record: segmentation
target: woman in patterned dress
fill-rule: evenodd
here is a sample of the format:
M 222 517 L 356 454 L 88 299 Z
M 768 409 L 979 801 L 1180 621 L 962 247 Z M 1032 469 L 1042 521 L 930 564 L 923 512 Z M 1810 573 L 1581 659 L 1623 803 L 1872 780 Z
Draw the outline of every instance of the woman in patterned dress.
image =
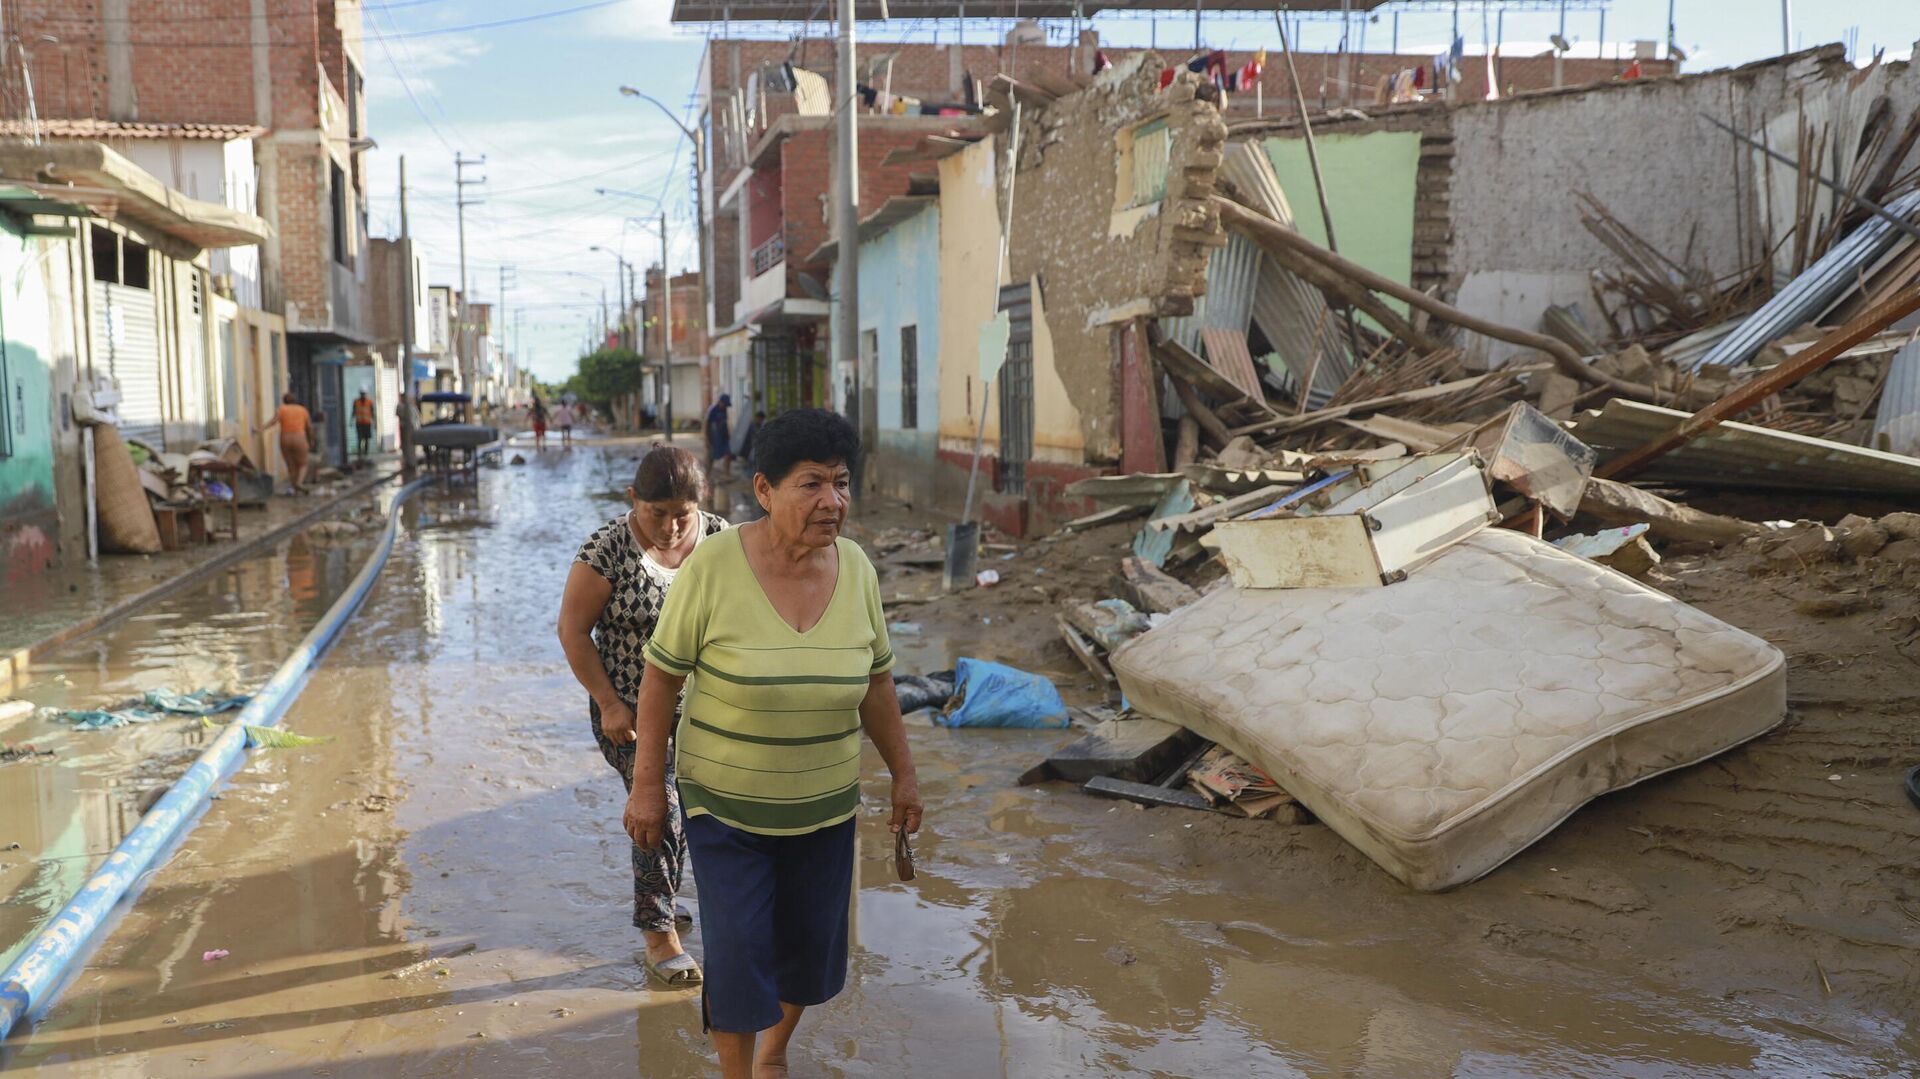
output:
M 684 449 L 657 445 L 643 458 L 627 494 L 633 507 L 596 530 L 579 549 L 563 594 L 558 632 L 573 674 L 590 695 L 591 729 L 605 759 L 617 770 L 631 793 L 635 759 L 635 704 L 645 663 L 642 650 L 653 632 L 670 584 L 682 563 L 705 537 L 729 527 L 723 518 L 698 508 L 707 486 L 698 458 Z M 700 986 L 703 976 L 695 960 L 684 952 L 675 927 L 675 897 L 682 879 L 686 850 L 676 811 L 671 830 L 659 846 L 648 851 L 633 845 L 634 923 L 645 934 L 645 969 L 672 988 Z M 671 769 L 664 785 L 669 801 L 678 798 Z

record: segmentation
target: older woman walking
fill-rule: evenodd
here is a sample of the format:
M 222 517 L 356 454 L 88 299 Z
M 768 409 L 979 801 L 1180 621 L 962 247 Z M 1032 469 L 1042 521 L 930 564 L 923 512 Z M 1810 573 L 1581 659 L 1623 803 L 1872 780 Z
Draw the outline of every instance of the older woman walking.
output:
M 698 886 L 707 979 L 702 1008 L 726 1077 L 784 1075 L 788 1043 L 805 1008 L 832 999 L 845 985 L 862 729 L 874 743 L 892 776 L 890 830 L 899 838 L 920 828 L 922 805 L 890 672 L 893 665 L 876 572 L 857 544 L 842 537 L 860 445 L 852 425 L 834 413 L 811 409 L 783 413 L 758 433 L 753 490 L 768 516 L 712 537 L 685 562 L 645 652 L 647 668 L 637 708 L 635 779 L 623 822 L 638 846 L 649 850 L 671 841 L 674 814 L 664 791 L 676 699 L 685 684 L 684 714 L 677 735 L 677 770 L 684 829 Z
M 635 783 L 634 704 L 645 682 L 642 650 L 653 633 L 670 586 L 693 552 L 728 525 L 722 517 L 698 509 L 706 488 L 703 470 L 694 455 L 682 449 L 658 445 L 643 457 L 627 494 L 633 506 L 595 531 L 582 546 L 571 569 L 562 600 L 558 632 L 573 674 L 590 695 L 590 725 L 602 754 L 631 790 Z M 683 875 L 685 844 L 677 819 L 652 842 L 632 847 L 635 926 L 642 930 L 646 944 L 644 967 L 670 987 L 693 987 L 703 980 L 698 964 L 683 949 L 675 928 L 675 900 Z M 643 769 L 640 778 L 659 799 L 675 799 L 672 769 Z

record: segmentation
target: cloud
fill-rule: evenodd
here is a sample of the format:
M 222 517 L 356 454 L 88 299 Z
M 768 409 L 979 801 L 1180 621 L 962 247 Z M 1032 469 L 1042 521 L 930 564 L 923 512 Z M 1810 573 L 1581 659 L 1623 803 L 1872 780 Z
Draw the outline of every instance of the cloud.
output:
M 671 21 L 672 0 L 626 0 L 626 2 L 592 13 L 590 27 L 593 32 L 602 36 L 631 41 L 651 41 L 670 40 L 679 36 Z

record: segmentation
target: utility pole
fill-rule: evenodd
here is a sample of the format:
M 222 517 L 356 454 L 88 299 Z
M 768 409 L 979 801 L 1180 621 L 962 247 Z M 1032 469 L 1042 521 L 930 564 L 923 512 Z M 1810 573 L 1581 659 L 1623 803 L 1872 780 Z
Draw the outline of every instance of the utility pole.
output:
M 1791 0 L 1781 0 L 1782 51 L 1782 55 L 1792 52 L 1791 9 Z M 1669 22 L 1671 26 L 1672 18 L 1670 12 Z
M 671 276 L 668 259 L 667 216 L 663 209 L 660 218 L 661 261 L 661 284 L 658 319 L 661 329 L 662 374 L 656 385 L 656 397 L 666 439 L 670 443 L 673 435 L 671 378 L 672 374 L 672 311 Z
M 414 320 L 416 283 L 413 278 L 414 253 L 410 242 L 405 154 L 399 156 L 399 214 L 402 263 L 401 288 L 402 339 L 399 357 L 402 397 L 397 418 L 398 437 L 404 475 L 410 478 L 414 471 L 413 435 L 418 413 L 418 386 L 414 376 L 412 351 L 416 331 Z
M 512 353 L 507 339 L 506 306 L 507 290 L 518 281 L 508 281 L 508 274 L 515 268 L 502 263 L 498 268 L 498 294 L 493 317 L 490 326 L 498 328 L 497 337 L 501 376 L 504 388 L 510 387 L 512 379 Z
M 480 204 L 483 200 L 466 198 L 463 191 L 469 186 L 477 186 L 485 182 L 485 176 L 470 180 L 465 177 L 465 168 L 484 164 L 486 157 L 468 158 L 456 151 L 456 205 L 458 236 L 460 295 L 456 305 L 457 325 L 456 337 L 461 378 L 461 391 L 472 396 L 476 391 L 476 375 L 468 314 L 468 291 L 467 260 L 464 221 L 464 211 L 467 206 Z
M 838 318 L 834 328 L 834 370 L 845 386 L 844 373 L 854 374 L 845 408 L 858 416 L 863 433 L 867 425 L 860 398 L 865 393 L 859 371 L 858 243 L 857 238 L 859 191 L 858 182 L 858 109 L 860 101 L 856 82 L 854 0 L 837 0 L 838 33 L 836 65 L 837 161 L 833 222 L 837 251 L 834 293 L 838 301 Z

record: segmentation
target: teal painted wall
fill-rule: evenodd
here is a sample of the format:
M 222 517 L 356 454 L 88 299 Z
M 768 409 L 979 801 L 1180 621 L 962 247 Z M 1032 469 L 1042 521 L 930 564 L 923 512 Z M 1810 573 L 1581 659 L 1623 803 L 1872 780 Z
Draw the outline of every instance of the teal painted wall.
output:
M 5 395 L 6 455 L 0 457 L 0 555 L 8 581 L 44 568 L 52 559 L 58 532 L 54 479 L 54 422 L 48 297 L 40 264 L 40 242 L 0 229 L 0 338 L 4 338 L 4 358 L 0 360 Z
M 1420 140 L 1418 132 L 1376 132 L 1357 135 L 1319 135 L 1316 143 L 1340 255 L 1401 284 L 1411 283 L 1415 196 Z M 1270 138 L 1264 143 L 1302 235 L 1325 247 L 1326 229 L 1319 207 L 1311 163 L 1303 139 Z M 1389 299 L 1385 302 L 1403 314 L 1408 310 L 1403 301 Z

